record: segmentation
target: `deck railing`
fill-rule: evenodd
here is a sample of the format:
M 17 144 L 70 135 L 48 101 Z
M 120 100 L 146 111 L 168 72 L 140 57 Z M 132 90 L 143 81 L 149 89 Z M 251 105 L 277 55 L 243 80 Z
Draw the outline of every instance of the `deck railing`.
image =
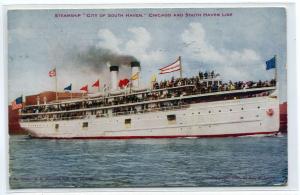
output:
M 150 108 L 142 110 L 127 111 L 119 112 L 115 112 L 110 115 L 109 113 L 104 114 L 88 115 L 88 114 L 80 116 L 61 117 L 57 118 L 42 117 L 29 119 L 21 119 L 21 122 L 31 122 L 50 121 L 56 121 L 67 120 L 86 119 L 95 117 L 96 118 L 103 117 L 118 116 L 127 115 L 138 114 L 142 114 L 152 112 L 166 111 L 175 110 L 179 110 L 188 108 L 191 105 L 185 104 L 183 105 L 171 106 L 167 106 L 156 108 Z

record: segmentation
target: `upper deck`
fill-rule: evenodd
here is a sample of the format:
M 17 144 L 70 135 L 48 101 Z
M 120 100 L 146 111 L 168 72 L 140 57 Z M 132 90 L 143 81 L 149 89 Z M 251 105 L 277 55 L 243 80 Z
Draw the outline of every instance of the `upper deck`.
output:
M 79 112 L 113 109 L 117 110 L 124 107 L 132 107 L 140 105 L 157 104 L 163 104 L 166 102 L 174 102 L 177 106 L 179 101 L 186 103 L 203 101 L 216 101 L 224 99 L 238 98 L 253 97 L 260 93 L 265 93 L 262 95 L 268 95 L 268 92 L 276 89 L 275 82 L 270 81 L 262 82 L 249 82 L 223 83 L 219 80 L 211 81 L 202 80 L 198 81 L 192 81 L 190 82 L 183 82 L 179 84 L 175 82 L 161 88 L 162 84 L 152 89 L 146 89 L 138 92 L 125 90 L 118 94 L 109 94 L 111 93 L 102 94 L 97 97 L 84 97 L 80 99 L 73 99 L 45 104 L 27 106 L 22 109 L 21 116 L 68 113 Z

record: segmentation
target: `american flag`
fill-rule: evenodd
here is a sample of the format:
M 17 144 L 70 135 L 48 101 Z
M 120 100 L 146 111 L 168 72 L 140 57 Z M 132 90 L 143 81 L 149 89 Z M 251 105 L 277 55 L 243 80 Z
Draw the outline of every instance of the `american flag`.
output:
M 17 98 L 12 102 L 12 110 L 22 109 L 20 108 L 22 108 L 22 104 L 23 100 L 22 102 L 23 97 L 21 96 Z
M 52 69 L 54 70 L 49 71 L 48 75 L 50 76 L 48 77 L 55 77 L 56 75 L 56 68 Z
M 171 64 L 168 65 L 164 67 L 159 69 L 160 70 L 160 74 L 164 74 L 173 72 L 181 70 L 181 62 L 179 58 L 177 60 Z

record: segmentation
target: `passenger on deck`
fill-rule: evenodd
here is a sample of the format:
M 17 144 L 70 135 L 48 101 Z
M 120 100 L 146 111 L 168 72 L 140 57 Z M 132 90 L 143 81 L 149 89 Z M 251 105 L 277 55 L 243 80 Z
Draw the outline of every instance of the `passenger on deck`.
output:
M 214 78 L 215 74 L 213 70 L 211 73 L 211 78 Z
M 37 107 L 27 107 L 23 108 L 22 113 L 37 113 L 46 112 L 65 111 L 78 109 L 99 107 L 106 106 L 140 102 L 145 101 L 154 100 L 173 97 L 178 97 L 187 95 L 208 93 L 212 92 L 227 91 L 266 87 L 275 86 L 277 81 L 274 79 L 263 81 L 259 80 L 258 82 L 252 81 L 238 81 L 233 83 L 231 80 L 226 83 L 214 82 L 202 80 L 208 78 L 217 76 L 214 71 L 208 73 L 207 71 L 204 73 L 199 71 L 199 76 L 192 77 L 176 78 L 172 77 L 171 79 L 153 83 L 153 89 L 157 89 L 174 88 L 170 90 L 153 91 L 140 97 L 133 95 L 129 95 L 122 97 L 116 97 L 110 101 L 100 99 L 94 100 L 86 100 L 85 102 L 69 103 L 61 104 L 60 106 L 56 105 L 41 105 Z
M 200 70 L 199 75 L 200 80 L 203 80 L 203 71 L 202 73 Z
M 208 73 L 207 70 L 204 74 L 204 79 L 208 79 Z

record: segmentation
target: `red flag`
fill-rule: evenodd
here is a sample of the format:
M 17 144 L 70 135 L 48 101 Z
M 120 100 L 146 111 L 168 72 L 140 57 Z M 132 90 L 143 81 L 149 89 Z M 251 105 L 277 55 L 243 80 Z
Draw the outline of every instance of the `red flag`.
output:
M 86 85 L 81 88 L 80 89 L 80 90 L 88 92 L 88 85 Z
M 100 85 L 100 83 L 98 79 L 92 86 L 93 87 L 99 87 Z
M 54 68 L 54 69 L 49 71 L 48 75 L 50 76 L 48 77 L 55 77 L 56 75 L 56 68 Z
M 130 81 L 129 80 L 125 78 L 125 79 L 119 81 L 119 87 L 122 88 L 126 87 L 128 85 Z

